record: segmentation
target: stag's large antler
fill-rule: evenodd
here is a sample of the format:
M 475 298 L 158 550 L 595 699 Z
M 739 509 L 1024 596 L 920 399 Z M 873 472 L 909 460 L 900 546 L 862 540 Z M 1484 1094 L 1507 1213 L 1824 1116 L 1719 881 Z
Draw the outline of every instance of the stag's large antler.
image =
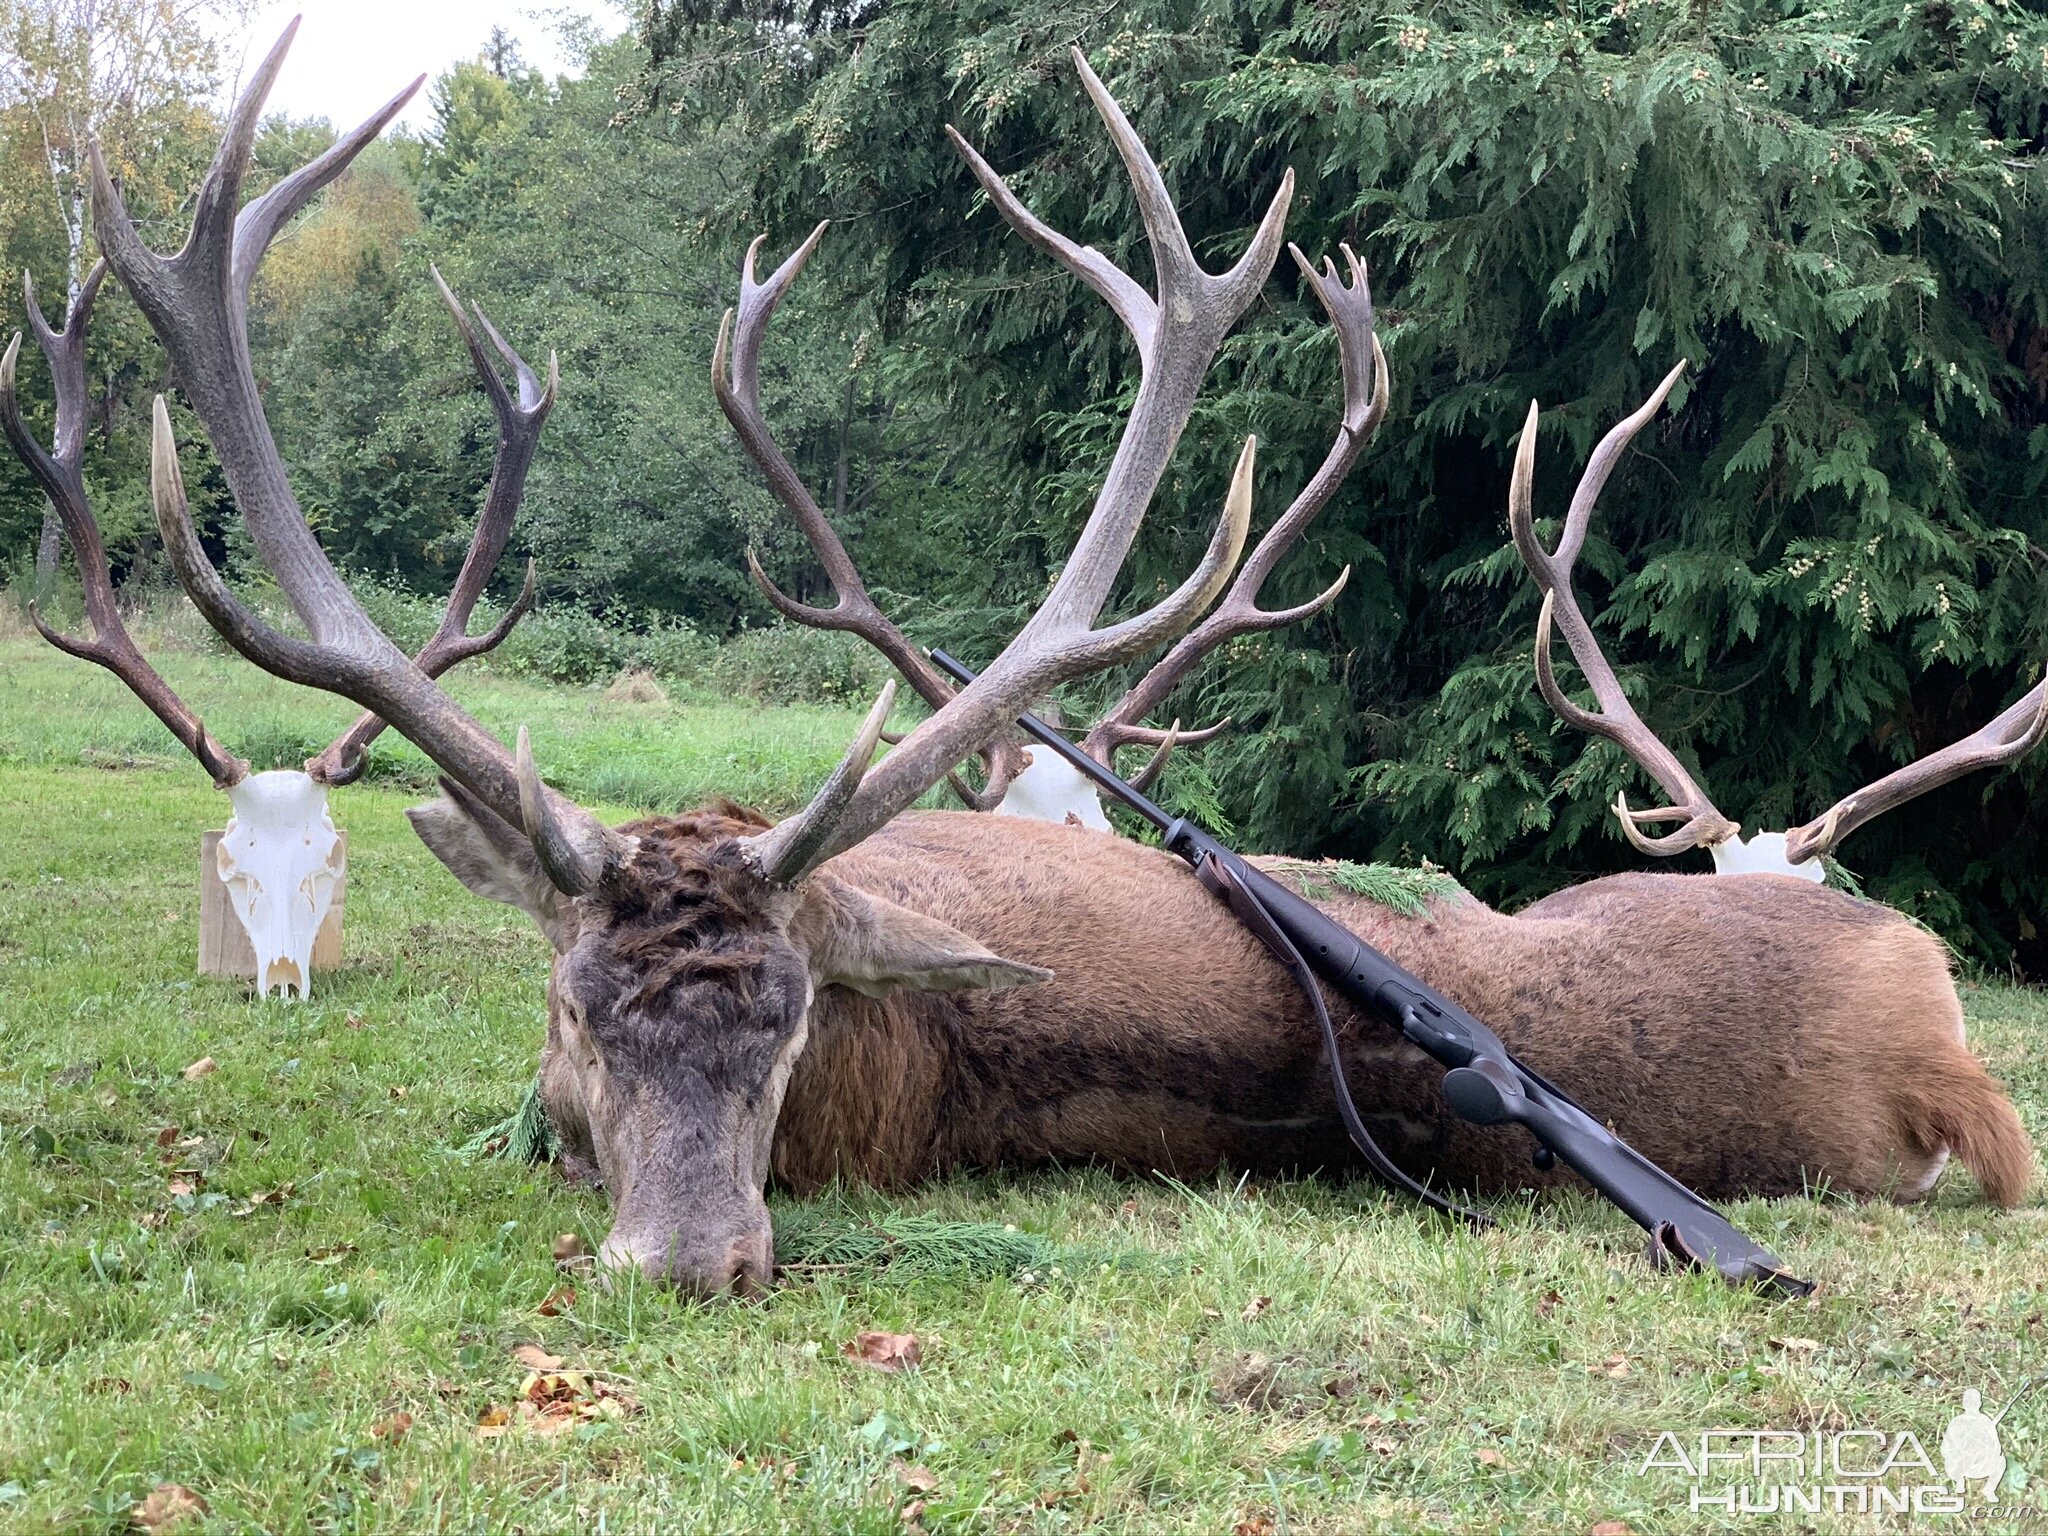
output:
M 1642 406 L 1608 432 L 1594 450 L 1572 498 L 1556 551 L 1545 552 L 1536 535 L 1533 511 L 1533 475 L 1539 408 L 1533 400 L 1517 450 L 1511 484 L 1509 515 L 1514 544 L 1543 593 L 1535 650 L 1538 686 L 1551 708 L 1569 724 L 1617 743 L 1674 799 L 1672 806 L 1640 811 L 1630 811 L 1624 795 L 1617 795 L 1615 811 L 1629 840 L 1644 853 L 1668 855 L 1721 842 L 1739 833 L 1739 826 L 1721 814 L 1676 757 L 1635 712 L 1579 607 L 1569 581 L 1599 495 L 1626 446 L 1658 410 L 1683 371 L 1682 361 L 1666 375 Z M 1600 707 L 1597 713 L 1582 708 L 1566 697 L 1551 668 L 1551 628 L 1555 618 Z M 1685 822 L 1677 831 L 1653 839 L 1637 830 L 1641 825 L 1676 820 Z
M 35 293 L 32 278 L 24 272 L 23 289 L 28 322 L 51 371 L 56 410 L 50 447 L 37 444 L 21 416 L 15 369 L 21 338 L 17 332 L 0 360 L 0 428 L 55 508 L 78 567 L 92 638 L 73 638 L 55 630 L 32 605 L 30 617 L 44 638 L 64 653 L 101 665 L 120 678 L 194 756 L 222 789 L 233 786 L 248 774 L 248 764 L 225 749 L 143 656 L 126 629 L 116 601 L 104 543 L 87 495 L 82 470 L 88 423 L 88 398 L 85 349 L 88 320 L 108 267 L 97 261 L 68 303 L 61 330 L 50 328 Z
M 207 557 L 189 516 L 165 404 L 156 404 L 152 480 L 159 527 L 178 578 L 209 621 L 236 649 L 266 670 L 300 684 L 342 694 L 399 730 L 503 819 L 527 829 L 564 890 L 587 890 L 627 849 L 629 842 L 533 779 L 522 794 L 522 765 L 439 689 L 431 676 L 376 628 L 327 558 L 303 518 L 262 410 L 247 346 L 246 307 L 250 283 L 264 253 L 283 225 L 380 133 L 422 83 L 417 81 L 320 157 L 238 210 L 260 112 L 298 25 L 294 20 L 252 77 L 199 191 L 191 235 L 177 255 L 163 257 L 145 247 L 95 147 L 92 157 L 95 225 L 109 264 L 136 299 L 165 348 L 181 386 L 207 433 L 258 553 L 303 622 L 309 639 L 282 634 L 264 623 L 231 592 Z M 513 500 L 532 444 L 509 449 L 501 436 L 499 469 L 513 452 L 520 474 L 497 478 L 486 520 L 510 518 L 499 492 Z M 478 584 L 489 573 L 481 558 L 494 534 L 481 527 L 464 572 Z M 429 645 L 425 658 L 439 663 L 461 647 L 458 631 Z M 552 391 L 529 396 L 522 378 L 519 415 L 537 418 Z
M 1277 257 L 1294 179 L 1289 171 L 1243 257 L 1227 274 L 1211 275 L 1197 263 L 1157 165 L 1077 48 L 1076 68 L 1126 167 L 1147 233 L 1160 289 L 1156 297 L 1093 248 L 1082 247 L 1037 219 L 955 129 L 946 130 L 989 197 L 1016 231 L 1094 289 L 1119 316 L 1137 344 L 1142 377 L 1133 409 L 1090 517 L 1044 603 L 978 678 L 937 710 L 848 792 L 821 797 L 804 811 L 747 842 L 747 854 L 765 877 L 790 882 L 884 824 L 965 757 L 1007 733 L 1014 718 L 1054 686 L 1142 654 L 1183 632 L 1222 590 L 1241 551 L 1249 521 L 1254 440 L 1246 440 L 1223 512 L 1203 560 L 1183 584 L 1154 607 L 1102 628 L 1096 624 L 1197 397 L 1207 369 L 1224 337 L 1263 286 Z M 756 451 L 765 473 L 778 474 L 773 462 Z
M 884 656 L 934 710 L 951 701 L 956 690 L 872 600 L 850 554 L 768 428 L 759 397 L 759 352 L 772 316 L 829 226 L 823 221 L 764 283 L 756 279 L 756 259 L 766 235 L 752 241 L 743 262 L 738 305 L 721 320 L 713 361 L 713 390 L 722 410 L 775 493 L 792 514 L 832 584 L 836 603 L 828 609 L 801 603 L 782 592 L 764 572 L 752 548 L 747 551 L 748 572 L 763 595 L 783 616 L 806 626 L 855 634 Z M 1022 765 L 1021 751 L 1007 734 L 984 746 L 985 785 L 978 793 L 954 775 L 955 788 L 976 809 L 993 809 Z
M 498 436 L 491 477 L 474 533 L 434 635 L 414 658 L 414 664 L 429 678 L 438 678 L 456 665 L 496 648 L 530 609 L 535 597 L 536 569 L 530 559 L 521 592 L 497 623 L 482 635 L 468 636 L 467 629 L 473 610 L 501 559 L 523 497 L 524 486 L 545 419 L 556 397 L 559 379 L 556 355 L 550 350 L 545 384 L 499 333 L 481 307 L 472 302 L 466 309 L 435 268 L 430 270 L 437 288 L 457 325 L 492 407 Z M 312 777 L 330 784 L 347 784 L 359 776 L 366 761 L 364 751 L 386 725 L 375 713 L 367 713 L 306 767 Z M 509 389 L 484 343 L 484 336 L 513 372 L 515 389 Z
M 1230 724 L 1228 719 L 1197 731 L 1181 731 L 1177 723 L 1163 730 L 1142 725 L 1187 674 L 1216 649 L 1238 636 L 1274 630 L 1312 617 L 1334 602 L 1349 580 L 1348 564 L 1319 596 L 1284 610 L 1260 609 L 1257 597 L 1268 577 L 1326 505 L 1376 431 L 1386 411 L 1388 387 L 1387 361 L 1375 335 L 1372 299 L 1364 265 L 1347 244 L 1340 247 L 1351 279 L 1347 284 L 1329 257 L 1320 272 L 1291 243 L 1288 249 L 1328 315 L 1337 338 L 1345 406 L 1336 438 L 1319 468 L 1294 501 L 1257 544 L 1218 606 L 1187 634 L 1096 722 L 1081 744 L 1099 762 L 1114 768 L 1114 753 L 1127 746 L 1150 745 L 1156 750 L 1133 783 L 1142 790 L 1155 778 L 1176 745 L 1193 745 L 1213 738 Z

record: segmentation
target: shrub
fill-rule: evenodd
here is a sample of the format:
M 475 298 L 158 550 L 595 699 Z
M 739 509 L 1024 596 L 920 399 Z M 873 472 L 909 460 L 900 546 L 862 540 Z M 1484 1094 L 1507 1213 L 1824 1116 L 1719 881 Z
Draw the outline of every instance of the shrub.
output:
M 887 664 L 863 642 L 850 635 L 781 625 L 740 632 L 718 648 L 708 679 L 721 688 L 766 703 L 799 703 L 856 704 L 870 701 L 891 674 Z

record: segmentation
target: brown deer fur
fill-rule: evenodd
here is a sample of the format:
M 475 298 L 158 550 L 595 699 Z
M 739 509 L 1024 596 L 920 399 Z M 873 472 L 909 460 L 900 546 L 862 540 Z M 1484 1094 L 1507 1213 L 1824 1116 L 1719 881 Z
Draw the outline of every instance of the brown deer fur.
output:
M 800 1191 L 837 1179 L 897 1186 L 955 1167 L 1088 1160 L 1194 1176 L 1218 1166 L 1344 1168 L 1354 1161 L 1336 1116 L 1312 1018 L 1286 976 L 1175 857 L 1105 834 L 1016 819 L 930 811 L 905 816 L 825 866 L 840 881 L 951 925 L 1005 957 L 1052 969 L 1049 983 L 1006 990 L 864 996 L 835 985 L 819 989 L 773 1133 L 773 1176 Z M 1485 1019 L 1530 1063 L 1606 1118 L 1645 1154 L 1711 1198 L 1816 1190 L 1910 1198 L 1926 1193 L 1952 1149 L 1995 1203 L 2018 1201 L 2031 1178 L 2032 1147 L 2004 1095 L 1964 1046 L 1960 1008 L 1940 943 L 1894 912 L 1792 878 L 1629 874 L 1590 882 L 1508 917 L 1461 893 L 1411 919 L 1358 897 L 1319 902 L 1351 928 Z M 1535 1174 L 1521 1132 L 1471 1127 L 1447 1115 L 1436 1088 L 1442 1070 L 1331 999 L 1348 1042 L 1352 1089 L 1391 1154 L 1417 1175 L 1487 1192 L 1570 1179 Z M 744 880 L 699 913 L 732 926 L 704 953 L 705 931 L 668 913 L 658 891 L 607 906 L 620 952 L 681 948 L 667 969 L 747 963 Z M 755 824 L 699 816 L 623 829 L 663 848 L 647 873 L 703 885 L 703 842 Z M 572 1081 L 551 1068 L 546 1093 L 576 1159 L 590 1156 Z

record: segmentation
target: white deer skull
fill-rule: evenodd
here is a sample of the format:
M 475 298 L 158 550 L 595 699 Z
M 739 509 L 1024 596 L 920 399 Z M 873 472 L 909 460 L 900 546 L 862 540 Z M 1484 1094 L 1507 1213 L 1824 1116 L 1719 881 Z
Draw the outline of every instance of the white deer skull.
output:
M 1820 858 L 1813 858 L 1794 866 L 1786 858 L 1787 834 L 1775 831 L 1760 831 L 1745 841 L 1738 833 L 1709 846 L 1717 875 L 1764 873 L 1787 875 L 1817 883 L 1824 883 L 1826 876 Z
M 1026 751 L 1027 766 L 1014 777 L 996 813 L 1059 823 L 1069 823 L 1104 831 L 1113 830 L 1102 808 L 1095 786 L 1060 755 L 1050 751 Z
M 326 788 L 301 771 L 273 771 L 253 774 L 228 790 L 235 810 L 217 847 L 218 871 L 235 912 L 248 935 L 256 958 L 256 994 L 310 995 L 312 945 L 332 903 L 342 870 L 342 842 L 326 808 Z

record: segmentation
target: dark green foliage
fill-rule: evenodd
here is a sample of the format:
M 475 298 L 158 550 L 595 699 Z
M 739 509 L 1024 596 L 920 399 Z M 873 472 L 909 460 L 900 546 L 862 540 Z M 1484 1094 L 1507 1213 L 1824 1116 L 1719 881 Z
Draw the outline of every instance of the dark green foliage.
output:
M 1271 870 L 1292 880 L 1303 895 L 1313 900 L 1329 900 L 1338 892 L 1358 896 L 1409 917 L 1424 915 L 1430 900 L 1451 896 L 1462 890 L 1456 879 L 1434 866 L 1417 867 L 1332 861 L 1320 864 L 1286 864 Z
M 558 1140 L 540 1094 L 540 1082 L 537 1076 L 529 1086 L 517 1108 L 504 1119 L 480 1129 L 453 1149 L 456 1156 L 468 1159 L 484 1158 L 499 1159 L 519 1164 L 550 1164 L 558 1154 Z

